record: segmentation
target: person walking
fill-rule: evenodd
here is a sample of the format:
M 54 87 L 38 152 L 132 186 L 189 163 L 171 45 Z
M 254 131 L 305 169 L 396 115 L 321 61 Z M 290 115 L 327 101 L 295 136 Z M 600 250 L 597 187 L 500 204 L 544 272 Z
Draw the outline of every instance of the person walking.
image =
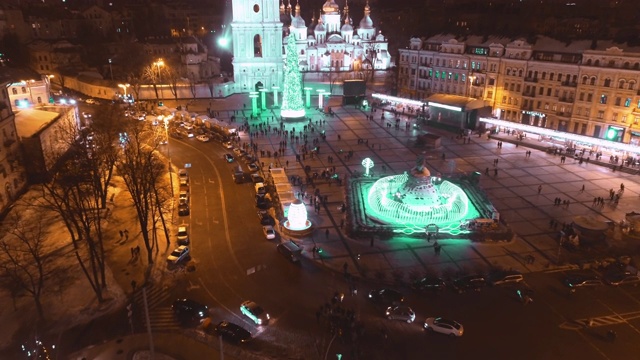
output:
M 581 193 L 585 191 L 585 185 L 583 184 L 580 191 Z
M 542 189 L 542 185 L 539 185 L 538 188 L 538 194 L 540 194 Z
M 329 238 L 330 230 L 328 229 L 327 228 L 325 232 L 326 238 L 327 239 Z

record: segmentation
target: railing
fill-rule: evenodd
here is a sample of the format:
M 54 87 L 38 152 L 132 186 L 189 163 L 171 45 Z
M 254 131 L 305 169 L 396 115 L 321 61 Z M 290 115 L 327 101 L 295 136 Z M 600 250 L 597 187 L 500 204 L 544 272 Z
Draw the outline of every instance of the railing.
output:
M 535 92 L 523 92 L 523 96 L 535 98 L 536 96 Z
M 525 77 L 524 80 L 526 82 L 532 82 L 537 83 L 538 81 L 538 79 L 534 77 Z
M 565 117 L 571 117 L 571 112 L 556 112 L 557 117 L 558 116 Z
M 565 98 L 563 97 L 558 99 L 560 100 L 558 101 L 568 103 L 573 103 L 574 101 L 574 99 L 572 98 Z
M 577 82 L 575 82 L 565 81 L 561 83 L 562 86 L 571 87 L 577 87 Z

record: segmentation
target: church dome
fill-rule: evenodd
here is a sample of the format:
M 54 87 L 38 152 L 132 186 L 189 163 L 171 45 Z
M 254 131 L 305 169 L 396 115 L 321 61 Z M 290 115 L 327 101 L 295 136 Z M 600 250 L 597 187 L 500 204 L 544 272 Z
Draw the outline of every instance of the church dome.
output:
M 324 13 L 327 14 L 335 13 L 339 13 L 339 6 L 333 1 L 335 0 L 327 0 L 324 4 L 322 8 Z
M 321 21 L 319 21 L 315 28 L 315 31 L 318 32 L 325 32 L 326 30 L 325 26 L 324 25 Z
M 360 22 L 360 28 L 365 29 L 369 29 L 373 28 L 373 22 L 369 16 L 365 16 Z
M 296 17 L 292 17 L 291 24 L 292 27 L 297 28 L 305 28 L 306 26 L 305 20 L 303 19 L 299 16 L 294 16 Z

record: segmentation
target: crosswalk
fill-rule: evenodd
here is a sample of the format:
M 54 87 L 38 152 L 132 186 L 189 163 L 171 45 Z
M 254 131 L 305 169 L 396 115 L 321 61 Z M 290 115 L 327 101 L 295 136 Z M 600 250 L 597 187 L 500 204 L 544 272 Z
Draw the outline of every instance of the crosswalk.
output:
M 155 284 L 146 285 L 146 291 L 147 303 L 151 328 L 154 331 L 166 331 L 179 330 L 180 326 L 175 318 L 168 300 L 170 295 L 168 290 L 163 288 L 159 285 Z M 133 327 L 135 331 L 147 331 L 147 323 L 145 318 L 144 301 L 142 289 L 138 289 L 135 293 L 133 299 Z
M 640 312 L 636 311 L 622 314 L 619 314 L 574 320 L 560 324 L 561 328 L 569 330 L 576 330 L 589 327 L 589 328 L 606 326 L 618 324 L 627 322 L 627 321 L 640 318 Z

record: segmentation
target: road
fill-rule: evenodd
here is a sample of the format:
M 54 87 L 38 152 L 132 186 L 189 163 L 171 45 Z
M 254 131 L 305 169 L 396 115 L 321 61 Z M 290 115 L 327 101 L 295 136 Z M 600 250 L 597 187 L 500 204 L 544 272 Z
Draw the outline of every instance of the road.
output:
M 615 359 L 640 348 L 634 341 L 638 338 L 640 289 L 634 288 L 607 288 L 570 295 L 561 282 L 565 273 L 527 274 L 526 281 L 534 290 L 534 303 L 526 306 L 519 302 L 513 288 L 488 288 L 479 293 L 455 294 L 447 291 L 436 296 L 408 294 L 406 302 L 417 312 L 417 320 L 413 325 L 382 318 L 383 309 L 369 303 L 364 295 L 376 284 L 363 284 L 357 296 L 347 296 L 342 307 L 354 309 L 365 329 L 359 340 L 360 358 L 373 359 L 420 359 L 427 351 L 430 356 L 464 359 L 484 355 L 496 358 L 553 359 L 566 357 L 588 359 Z M 183 287 L 172 290 L 176 295 L 184 294 L 211 305 L 214 323 L 223 319 L 239 323 L 256 335 L 257 339 L 247 350 L 270 356 L 318 354 L 329 338 L 326 319 L 317 320 L 314 315 L 319 306 L 328 301 L 335 291 L 349 293 L 343 276 L 323 271 L 307 261 L 298 266 L 289 263 L 275 251 L 275 242 L 264 239 L 253 202 L 253 184 L 234 184 L 231 175 L 232 164 L 227 164 L 221 157 L 227 151 L 219 144 L 185 140 L 171 142 L 171 153 L 175 166 L 190 163 L 192 213 L 187 221 L 191 223 L 192 249 L 196 272 L 184 274 Z M 464 324 L 466 332 L 463 338 L 453 339 L 424 333 L 420 327 L 427 316 L 450 317 Z M 272 314 L 273 320 L 269 326 L 257 327 L 239 312 L 238 305 L 247 298 L 256 301 Z M 351 353 L 350 341 L 334 341 L 332 352 Z M 608 342 L 604 336 L 607 329 L 615 329 L 619 335 L 615 343 Z M 586 329 L 580 322 L 591 317 L 597 325 Z M 309 344 L 317 344 L 315 349 L 304 351 Z M 383 330 L 389 335 L 384 341 Z

